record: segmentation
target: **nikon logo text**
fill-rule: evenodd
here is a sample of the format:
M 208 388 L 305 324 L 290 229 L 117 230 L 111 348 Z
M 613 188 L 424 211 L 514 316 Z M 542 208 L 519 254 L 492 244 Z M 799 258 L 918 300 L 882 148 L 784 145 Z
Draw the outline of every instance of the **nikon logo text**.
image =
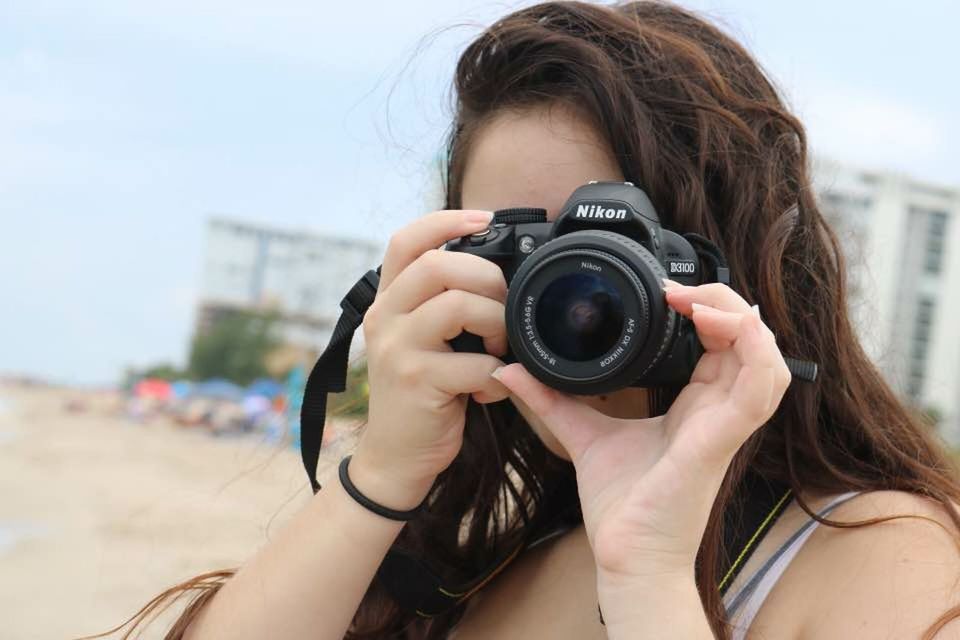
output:
M 600 205 L 578 205 L 575 218 L 618 220 L 622 220 L 626 218 L 626 209 L 616 209 L 610 208 L 606 209 Z

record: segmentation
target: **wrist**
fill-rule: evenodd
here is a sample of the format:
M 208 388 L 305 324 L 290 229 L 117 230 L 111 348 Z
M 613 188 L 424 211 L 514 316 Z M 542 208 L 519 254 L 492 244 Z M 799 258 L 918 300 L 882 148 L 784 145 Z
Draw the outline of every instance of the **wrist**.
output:
M 598 567 L 596 572 L 599 590 L 615 595 L 620 593 L 631 594 L 645 590 L 654 590 L 664 583 L 673 586 L 683 586 L 696 585 L 695 568 L 691 565 L 678 567 L 668 566 L 658 567 L 636 574 L 629 574 L 613 572 Z
M 387 508 L 398 511 L 406 511 L 415 508 L 421 504 L 433 485 L 435 478 L 405 478 L 376 463 L 368 453 L 359 449 L 353 455 L 349 463 L 348 472 L 350 482 L 367 498 Z
M 609 639 L 621 639 L 655 637 L 667 627 L 677 632 L 670 637 L 696 639 L 713 637 L 706 619 L 693 571 L 686 572 L 651 574 L 636 578 L 598 574 L 598 597 Z

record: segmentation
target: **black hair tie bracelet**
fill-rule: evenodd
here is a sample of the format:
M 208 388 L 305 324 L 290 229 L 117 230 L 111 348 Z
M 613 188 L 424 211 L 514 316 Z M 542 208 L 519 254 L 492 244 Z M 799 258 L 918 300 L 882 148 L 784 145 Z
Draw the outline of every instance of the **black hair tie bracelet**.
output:
M 354 486 L 349 477 L 348 470 L 349 461 L 353 457 L 349 455 L 343 458 L 339 466 L 339 477 L 342 485 L 349 495 L 362 506 L 371 511 L 386 518 L 399 521 L 407 521 L 413 519 L 423 508 L 427 501 L 426 496 L 421 504 L 411 510 L 403 511 L 394 510 L 379 504 L 373 501 L 364 495 Z

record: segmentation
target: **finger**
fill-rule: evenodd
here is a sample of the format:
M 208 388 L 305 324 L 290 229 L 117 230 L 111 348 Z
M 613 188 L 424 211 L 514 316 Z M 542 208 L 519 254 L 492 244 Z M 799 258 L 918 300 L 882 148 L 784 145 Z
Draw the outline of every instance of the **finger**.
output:
M 471 395 L 476 402 L 480 404 L 486 404 L 501 401 L 509 397 L 509 391 L 501 384 L 499 384 L 497 393 L 483 390 L 474 392 Z
M 687 286 L 676 284 L 668 286 L 665 290 L 666 300 L 673 308 L 683 315 L 688 317 L 692 316 L 692 306 L 694 302 L 725 311 L 737 313 L 746 313 L 750 311 L 750 305 L 738 294 L 728 286 L 720 283 L 711 283 L 698 286 Z
M 410 223 L 392 236 L 385 253 L 380 275 L 379 290 L 384 290 L 393 282 L 394 278 L 419 256 L 430 249 L 436 248 L 448 241 L 461 236 L 477 232 L 487 227 L 494 213 L 488 211 L 474 210 L 444 210 L 427 214 Z
M 733 387 L 736 393 L 725 393 L 723 398 L 716 398 L 711 402 L 698 402 L 693 393 L 687 402 L 690 415 L 680 419 L 684 423 L 676 428 L 676 437 L 687 440 L 691 449 L 697 451 L 697 466 L 701 469 L 725 468 L 750 435 L 765 423 L 771 413 L 767 408 L 772 397 L 773 378 L 771 369 L 759 367 L 741 367 Z M 681 399 L 688 385 L 681 394 Z
M 716 415 L 717 425 L 723 451 L 730 456 L 738 449 L 748 437 L 769 419 L 776 407 L 774 402 L 775 380 L 773 369 L 766 367 L 744 366 L 740 370 L 727 398 L 717 409 Z
M 734 353 L 729 350 L 725 352 L 706 352 L 699 359 L 692 374 L 688 385 L 686 385 L 670 407 L 670 412 L 682 416 L 701 406 L 711 406 L 725 401 L 741 369 L 741 365 Z
M 707 352 L 703 354 L 697 363 L 691 376 L 690 383 L 710 384 L 723 391 L 730 390 L 740 370 L 741 366 L 735 354 L 729 352 Z
M 442 346 L 448 348 L 447 343 L 465 330 L 482 337 L 486 353 L 497 356 L 504 356 L 507 351 L 507 340 L 505 322 L 505 308 L 503 303 L 488 297 L 457 289 L 450 289 L 440 293 L 426 301 L 408 315 L 410 340 L 415 344 L 437 348 Z
M 400 273 L 382 294 L 380 306 L 389 313 L 404 313 L 409 312 L 446 290 L 457 289 L 474 293 L 505 303 L 507 292 L 507 285 L 502 271 L 496 264 L 477 255 L 455 251 L 444 251 L 433 249 L 424 253 Z
M 707 352 L 702 354 L 697 362 L 690 379 L 690 383 L 702 383 L 707 384 L 712 382 L 720 375 L 723 357 L 723 353 Z
M 504 364 L 499 358 L 486 354 L 459 352 L 418 352 L 415 357 L 422 358 L 421 364 L 424 381 L 448 395 L 453 395 L 481 393 L 490 401 L 506 399 L 509 392 L 500 382 L 491 376 L 492 372 Z
M 782 357 L 770 332 L 754 313 L 743 314 L 740 321 L 738 334 L 731 349 L 725 352 L 713 352 L 720 362 L 712 366 L 720 368 L 727 364 L 727 372 L 736 367 L 736 373 L 723 399 L 709 405 L 709 415 L 703 428 L 708 429 L 710 433 L 709 451 L 702 452 L 713 462 L 725 464 L 749 436 L 772 416 L 782 398 L 786 385 L 779 377 L 778 360 L 782 362 Z M 718 384 L 709 381 L 707 388 L 712 391 L 718 388 Z
M 772 371 L 774 388 L 770 411 L 775 410 L 792 379 L 792 375 L 777 344 L 773 333 L 761 320 L 758 315 L 748 314 L 742 319 L 740 333 L 733 345 L 733 349 L 742 365 L 760 368 L 767 368 Z
M 707 351 L 724 351 L 729 349 L 739 333 L 741 320 L 744 314 L 723 311 L 697 303 L 692 303 L 692 317 L 699 339 Z
M 779 404 L 790 380 L 789 372 L 770 332 L 756 315 L 745 315 L 742 321 L 740 334 L 734 342 L 733 348 L 741 364 L 741 368 L 731 388 L 723 410 L 728 418 L 741 425 L 745 431 L 744 438 L 769 419 Z
M 512 394 L 529 407 L 532 412 L 538 416 L 576 463 L 589 445 L 611 419 L 575 398 L 545 385 L 535 378 L 519 362 L 502 367 L 497 373 L 498 379 Z
M 741 363 L 745 366 L 776 368 L 785 363 L 771 331 L 766 327 L 757 315 L 750 313 L 742 316 L 737 335 L 733 342 L 733 349 Z

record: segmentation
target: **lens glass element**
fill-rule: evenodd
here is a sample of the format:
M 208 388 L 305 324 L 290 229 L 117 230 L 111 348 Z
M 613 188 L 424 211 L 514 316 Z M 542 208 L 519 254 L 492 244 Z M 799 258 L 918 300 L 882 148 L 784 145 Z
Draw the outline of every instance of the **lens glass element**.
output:
M 598 275 L 581 273 L 569 273 L 558 278 L 546 286 L 539 298 L 536 310 L 536 327 L 546 347 L 562 358 L 574 361 L 586 361 L 599 358 L 609 351 L 620 338 L 624 321 L 624 309 L 620 294 L 608 280 Z

